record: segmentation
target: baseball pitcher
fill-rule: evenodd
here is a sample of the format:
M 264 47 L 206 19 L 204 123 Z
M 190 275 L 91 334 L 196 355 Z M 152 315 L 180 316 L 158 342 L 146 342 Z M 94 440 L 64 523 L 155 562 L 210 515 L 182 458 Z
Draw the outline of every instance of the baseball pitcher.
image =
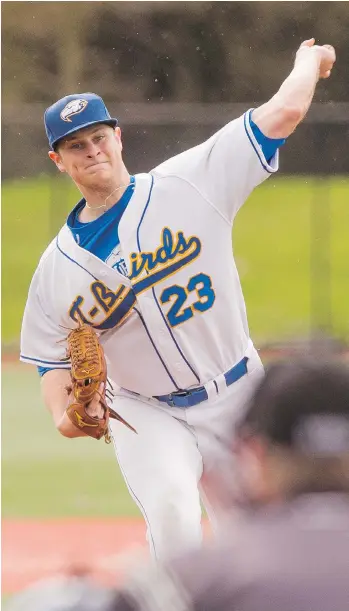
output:
M 43 398 L 60 433 L 68 438 L 87 436 L 112 438 L 116 456 L 129 490 L 146 519 L 148 541 L 154 557 L 161 558 L 178 547 L 201 543 L 201 516 L 200 493 L 210 509 L 201 484 L 224 456 L 224 442 L 228 419 L 237 417 L 256 382 L 263 376 L 263 367 L 249 335 L 245 306 L 231 245 L 232 225 L 238 211 L 253 189 L 278 169 L 278 150 L 304 117 L 310 105 L 318 79 L 329 77 L 336 55 L 331 45 L 317 46 L 312 38 L 300 45 L 292 71 L 270 101 L 227 124 L 205 142 L 165 162 L 148 173 L 131 175 L 123 163 L 121 131 L 100 97 L 91 93 L 73 94 L 59 100 L 45 111 L 45 126 L 50 148 L 49 155 L 59 171 L 69 174 L 83 196 L 68 217 L 66 223 L 43 254 L 31 282 L 22 325 L 21 360 L 39 368 Z

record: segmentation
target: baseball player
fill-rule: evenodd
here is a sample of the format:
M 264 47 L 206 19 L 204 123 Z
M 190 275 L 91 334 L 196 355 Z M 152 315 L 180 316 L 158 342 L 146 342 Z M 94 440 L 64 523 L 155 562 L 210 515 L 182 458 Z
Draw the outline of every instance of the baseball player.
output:
M 107 391 L 118 413 L 136 428 L 137 435 L 115 420 L 109 425 L 117 459 L 129 490 L 147 522 L 147 536 L 154 558 L 161 558 L 178 547 L 201 544 L 201 498 L 209 504 L 202 489 L 203 476 L 222 460 L 227 416 L 233 411 L 237 417 L 255 384 L 263 374 L 263 367 L 249 335 L 245 306 L 231 245 L 232 226 L 237 212 L 253 189 L 278 169 L 278 150 L 304 117 L 310 105 L 318 79 L 329 77 L 336 55 L 330 45 L 318 46 L 313 39 L 303 42 L 296 55 L 293 69 L 276 94 L 266 103 L 227 124 L 205 142 L 161 164 L 148 173 L 130 175 L 123 162 L 121 132 L 116 119 L 111 118 L 101 98 L 93 93 L 73 94 L 59 100 L 45 111 L 45 125 L 50 147 L 49 156 L 60 172 L 67 172 L 83 196 L 68 217 L 66 223 L 44 253 L 32 279 L 22 325 L 21 360 L 39 367 L 43 398 L 61 435 L 72 438 L 85 435 L 67 416 L 67 387 L 70 377 L 65 341 L 69 330 L 82 323 L 94 326 L 105 352 L 109 377 Z M 89 415 L 98 417 L 102 407 L 97 393 L 87 409 Z

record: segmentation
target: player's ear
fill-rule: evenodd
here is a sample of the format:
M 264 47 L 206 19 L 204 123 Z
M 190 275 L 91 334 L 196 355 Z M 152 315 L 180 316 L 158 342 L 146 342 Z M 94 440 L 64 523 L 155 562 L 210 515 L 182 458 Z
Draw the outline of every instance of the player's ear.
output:
M 63 173 L 66 171 L 63 164 L 60 156 L 57 152 L 50 150 L 48 153 L 49 158 L 53 161 L 59 170 L 59 171 Z
M 121 151 L 123 147 L 122 143 L 121 132 L 121 128 L 117 126 L 114 129 L 115 136 L 119 143 L 120 147 Z

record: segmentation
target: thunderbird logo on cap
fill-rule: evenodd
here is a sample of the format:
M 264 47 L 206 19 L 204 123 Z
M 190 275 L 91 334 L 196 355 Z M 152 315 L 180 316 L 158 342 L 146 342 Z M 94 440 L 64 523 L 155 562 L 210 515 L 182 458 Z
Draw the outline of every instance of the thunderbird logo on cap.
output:
M 77 114 L 81 113 L 86 107 L 88 103 L 88 101 L 83 99 L 77 99 L 69 102 L 60 113 L 60 116 L 62 120 L 67 122 L 71 122 L 71 121 L 70 117 Z
M 44 117 L 45 128 L 51 149 L 55 147 L 60 140 L 81 129 L 100 123 L 106 124 L 115 127 L 118 123 L 117 119 L 111 117 L 101 97 L 93 93 L 86 92 L 65 96 L 46 109 Z

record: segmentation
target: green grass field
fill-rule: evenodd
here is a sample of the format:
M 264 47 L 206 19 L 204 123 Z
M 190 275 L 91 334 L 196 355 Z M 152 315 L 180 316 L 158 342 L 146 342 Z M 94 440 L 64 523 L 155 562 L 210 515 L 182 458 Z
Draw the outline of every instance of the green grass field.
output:
M 40 386 L 39 377 L 34 368 L 23 365 L 11 365 L 5 364 L 2 374 L 2 518 L 42 517 L 47 518 L 82 516 L 139 516 L 138 510 L 129 495 L 117 465 L 112 445 L 85 438 L 70 440 L 63 437 L 56 431 L 50 416 L 40 400 Z
M 328 309 L 327 296 L 331 307 L 331 323 L 334 334 L 349 340 L 348 298 L 349 222 L 349 176 L 323 180 L 316 178 L 289 178 L 277 179 L 273 177 L 257 189 L 239 213 L 234 228 L 234 249 L 247 305 L 251 334 L 257 343 L 307 335 L 315 322 L 323 318 L 322 311 Z M 25 179 L 2 184 L 2 345 L 17 345 L 22 314 L 30 280 L 41 253 L 63 223 L 67 212 L 78 198 L 78 191 L 64 179 L 43 177 L 35 180 Z M 320 219 L 331 230 L 330 255 L 321 249 L 321 235 L 316 234 L 312 243 L 311 236 Z M 315 281 L 311 279 L 310 253 L 315 244 L 317 251 L 318 269 Z M 321 267 L 330 264 L 331 285 L 327 287 L 326 274 L 321 275 Z M 311 294 L 317 296 L 315 315 Z

